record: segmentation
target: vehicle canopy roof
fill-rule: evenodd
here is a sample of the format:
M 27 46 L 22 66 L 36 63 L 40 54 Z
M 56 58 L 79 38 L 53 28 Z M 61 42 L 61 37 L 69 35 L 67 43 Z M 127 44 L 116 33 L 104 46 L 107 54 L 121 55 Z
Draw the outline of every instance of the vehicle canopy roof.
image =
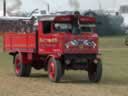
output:
M 73 21 L 75 16 L 76 15 L 43 15 L 45 16 L 41 16 L 37 19 L 40 21 L 48 21 L 59 22 L 62 23 L 60 22 L 65 22 L 69 23 Z M 80 22 L 83 23 L 96 23 L 96 19 L 93 17 L 85 16 L 81 16 L 81 15 L 78 17 Z

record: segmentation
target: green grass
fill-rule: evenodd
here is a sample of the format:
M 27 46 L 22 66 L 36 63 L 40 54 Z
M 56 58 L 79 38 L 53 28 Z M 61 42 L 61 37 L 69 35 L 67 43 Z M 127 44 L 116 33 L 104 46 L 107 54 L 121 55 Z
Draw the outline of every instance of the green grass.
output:
M 47 73 L 41 70 L 42 71 L 37 71 L 33 70 L 31 77 L 27 78 L 17 78 L 15 75 L 13 70 L 12 57 L 10 56 L 6 53 L 0 53 L 0 83 L 1 81 L 0 88 L 0 96 L 128 96 L 128 51 L 128 47 L 124 45 L 124 38 L 126 38 L 122 36 L 120 37 L 104 37 L 100 38 L 100 46 L 102 55 L 103 67 L 103 74 L 102 81 L 98 84 L 91 84 L 88 82 L 87 73 L 83 71 L 66 71 L 66 73 L 62 81 L 62 83 L 56 84 L 49 82 L 47 75 Z
M 100 43 L 100 47 L 103 48 L 126 48 L 125 44 L 124 43 L 126 36 L 117 36 L 113 37 L 101 37 L 99 43 Z

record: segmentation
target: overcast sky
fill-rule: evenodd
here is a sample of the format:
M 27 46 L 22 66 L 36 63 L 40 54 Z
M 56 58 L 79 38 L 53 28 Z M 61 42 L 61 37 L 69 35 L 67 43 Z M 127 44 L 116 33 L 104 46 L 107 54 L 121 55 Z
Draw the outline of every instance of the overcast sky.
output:
M 46 9 L 47 8 L 46 6 L 48 2 L 50 6 L 50 10 L 53 11 L 68 10 L 72 10 L 73 8 L 72 9 L 69 3 L 69 0 L 21 0 L 22 2 L 22 4 L 21 9 L 25 11 L 30 11 L 36 8 L 42 9 Z M 111 9 L 115 9 L 119 8 L 120 3 L 121 4 L 125 4 L 124 3 L 128 4 L 128 0 L 78 0 L 80 4 L 80 8 L 78 9 L 83 10 L 94 9 L 98 9 L 101 4 L 101 8 L 104 9 L 108 10 Z M 17 0 L 7 0 L 7 4 L 10 5 Z M 4 0 L 0 0 L 0 5 L 2 5 L 2 1 Z
M 46 8 L 46 1 L 50 4 L 51 10 L 51 11 L 56 10 L 67 10 L 71 9 L 69 2 L 69 0 L 22 0 L 23 2 L 22 10 L 23 9 L 30 10 L 35 8 L 38 7 L 44 9 L 42 8 Z M 80 10 L 93 9 L 98 9 L 100 4 L 102 5 L 100 6 L 104 9 L 113 9 L 118 8 L 120 4 L 122 4 L 127 3 L 128 5 L 128 0 L 78 0 L 80 3 Z

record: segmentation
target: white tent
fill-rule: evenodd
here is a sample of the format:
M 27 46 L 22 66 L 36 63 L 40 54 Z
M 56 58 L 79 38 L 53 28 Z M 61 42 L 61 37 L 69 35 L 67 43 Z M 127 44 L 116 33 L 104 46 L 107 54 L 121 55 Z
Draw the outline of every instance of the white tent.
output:
M 3 16 L 3 11 L 0 11 L 0 16 Z

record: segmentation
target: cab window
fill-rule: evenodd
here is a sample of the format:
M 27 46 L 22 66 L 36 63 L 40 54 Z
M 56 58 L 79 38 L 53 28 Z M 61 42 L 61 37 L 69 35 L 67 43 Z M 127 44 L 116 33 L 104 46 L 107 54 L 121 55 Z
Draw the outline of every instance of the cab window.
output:
M 96 25 L 94 24 L 80 24 L 80 32 L 94 32 L 94 30 L 96 27 Z
M 51 22 L 49 21 L 43 21 L 43 32 L 46 34 L 51 32 Z

